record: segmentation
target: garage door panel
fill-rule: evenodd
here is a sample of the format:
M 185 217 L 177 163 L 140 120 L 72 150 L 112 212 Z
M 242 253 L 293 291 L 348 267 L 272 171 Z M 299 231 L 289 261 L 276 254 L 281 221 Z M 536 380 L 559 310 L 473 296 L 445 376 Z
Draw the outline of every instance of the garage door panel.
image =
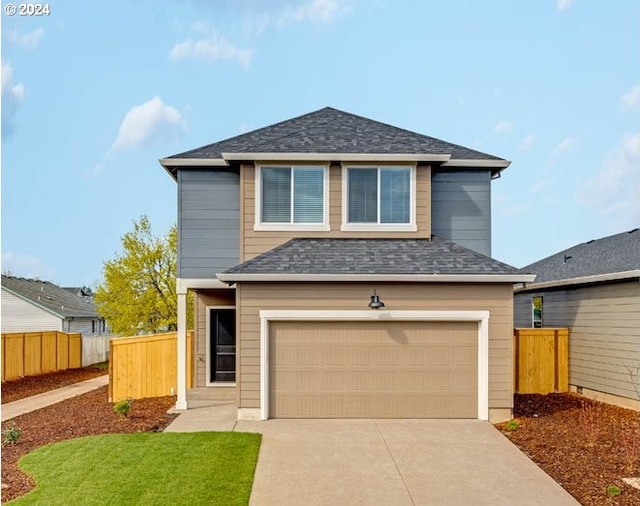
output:
M 272 322 L 270 328 L 270 416 L 289 418 L 477 418 L 477 324 L 469 322 L 324 322 Z

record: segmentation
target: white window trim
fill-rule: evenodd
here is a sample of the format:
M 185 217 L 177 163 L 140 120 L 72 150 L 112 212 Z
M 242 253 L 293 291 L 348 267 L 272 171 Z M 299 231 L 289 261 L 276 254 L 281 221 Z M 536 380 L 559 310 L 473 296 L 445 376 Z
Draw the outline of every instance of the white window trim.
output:
M 342 164 L 342 218 L 341 231 L 351 231 L 374 232 L 388 231 L 399 232 L 415 232 L 418 230 L 416 220 L 417 168 L 415 164 L 411 165 L 397 164 L 399 165 L 383 164 L 362 165 L 352 164 Z M 348 218 L 348 172 L 350 168 L 365 168 L 378 169 L 386 167 L 406 167 L 410 169 L 410 221 L 406 224 L 382 223 L 349 223 Z
M 330 204 L 329 199 L 329 166 L 324 164 L 312 164 L 309 166 L 322 167 L 324 172 L 324 187 L 323 198 L 324 212 L 323 223 L 312 223 L 308 224 L 290 223 L 263 223 L 261 220 L 261 212 L 262 178 L 261 169 L 273 167 L 287 167 L 292 169 L 296 167 L 304 167 L 304 164 L 264 164 L 256 166 L 255 183 L 255 207 L 254 211 L 255 219 L 253 231 L 330 231 L 329 214 L 329 208 Z
M 205 376 L 206 381 L 205 384 L 208 387 L 235 387 L 237 382 L 214 382 L 210 381 L 211 350 L 210 321 L 210 310 L 227 309 L 231 309 L 235 310 L 237 306 L 223 305 L 214 305 L 212 306 L 205 306 L 206 314 L 206 331 L 205 333 L 206 337 Z M 238 346 L 237 331 L 236 334 L 236 380 L 238 373 L 237 361 L 238 351 Z
M 478 420 L 489 420 L 489 408 L 488 404 L 489 388 L 489 324 L 490 312 L 486 310 L 469 311 L 447 310 L 438 311 L 428 310 L 391 310 L 387 311 L 357 310 L 346 310 L 342 311 L 324 310 L 309 311 L 305 310 L 260 310 L 259 314 L 260 320 L 260 420 L 267 420 L 269 416 L 269 382 L 270 368 L 269 345 L 269 323 L 275 321 L 469 321 L 478 323 Z

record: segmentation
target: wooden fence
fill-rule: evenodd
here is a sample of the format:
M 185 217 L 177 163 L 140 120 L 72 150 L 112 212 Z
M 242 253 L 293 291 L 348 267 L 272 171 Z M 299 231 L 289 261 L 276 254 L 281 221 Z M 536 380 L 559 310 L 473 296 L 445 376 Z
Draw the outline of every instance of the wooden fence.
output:
M 569 338 L 569 328 L 521 328 L 514 330 L 514 384 L 516 393 L 528 394 L 532 393 L 543 394 L 554 392 L 569 392 L 569 369 L 568 360 Z
M 177 391 L 177 332 L 145 336 L 115 338 L 110 341 L 109 364 L 109 401 L 114 402 L 127 398 L 136 399 L 174 395 Z M 191 388 L 193 375 L 192 364 L 192 353 L 193 333 L 189 332 L 187 336 L 187 388 Z
M 68 334 L 55 331 L 46 331 L 44 332 L 14 333 L 5 333 L 1 334 L 2 346 L 2 381 L 67 369 L 82 367 L 82 337 L 80 333 Z

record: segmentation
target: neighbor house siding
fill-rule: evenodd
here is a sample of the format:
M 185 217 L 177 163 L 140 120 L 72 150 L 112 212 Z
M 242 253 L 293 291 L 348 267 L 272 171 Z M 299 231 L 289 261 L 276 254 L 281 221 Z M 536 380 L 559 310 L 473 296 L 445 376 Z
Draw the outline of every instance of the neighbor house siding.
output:
M 571 385 L 629 398 L 636 399 L 638 394 L 630 376 L 631 367 L 634 371 L 640 363 L 640 284 L 637 279 L 632 281 L 516 293 L 515 302 L 516 326 L 531 327 L 531 299 L 535 296 L 543 296 L 542 327 L 570 327 L 569 357 L 569 381 Z
M 178 278 L 215 278 L 215 274 L 239 263 L 240 200 L 238 171 L 222 167 L 213 169 L 178 170 L 178 233 L 179 237 Z
M 511 408 L 513 401 L 512 347 L 513 315 L 512 286 L 503 284 L 423 284 L 378 283 L 374 286 L 370 284 L 312 283 L 297 284 L 285 283 L 273 284 L 241 283 L 238 289 L 238 338 L 239 408 L 258 408 L 260 404 L 260 328 L 259 311 L 263 309 L 366 310 L 373 287 L 377 289 L 388 310 L 489 310 L 489 409 Z
M 434 235 L 446 239 L 452 240 L 461 245 L 491 257 L 491 171 L 433 171 L 431 184 L 432 220 L 432 230 Z
M 62 319 L 20 298 L 5 290 L 2 290 L 1 304 L 2 316 L 1 324 L 2 332 L 16 332 L 49 331 L 67 331 L 63 328 Z
M 198 290 L 196 293 L 194 309 L 195 313 L 195 331 L 194 351 L 195 387 L 204 387 L 207 383 L 206 371 L 207 361 L 207 308 L 214 306 L 235 306 L 235 289 L 219 289 L 214 290 Z
M 254 231 L 256 207 L 255 193 L 256 189 L 256 171 L 254 165 L 244 165 L 241 172 L 242 200 L 242 241 L 241 250 L 242 260 L 246 261 L 274 248 L 296 237 L 388 238 L 429 238 L 431 234 L 431 170 L 429 166 L 418 165 L 416 176 L 416 232 L 351 232 L 341 231 L 343 198 L 342 189 L 342 172 L 343 168 L 339 165 L 331 165 L 330 170 L 329 195 L 329 217 L 330 231 L 313 232 L 299 231 Z M 380 165 L 393 165 L 386 162 Z

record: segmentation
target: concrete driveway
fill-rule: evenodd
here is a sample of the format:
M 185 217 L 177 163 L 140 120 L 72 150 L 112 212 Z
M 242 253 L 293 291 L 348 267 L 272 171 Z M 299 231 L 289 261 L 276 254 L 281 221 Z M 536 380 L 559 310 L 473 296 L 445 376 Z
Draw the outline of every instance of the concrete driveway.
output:
M 350 505 L 355 504 L 378 505 L 536 505 L 545 504 L 557 506 L 578 504 L 575 500 L 488 423 L 474 420 L 271 420 L 264 422 L 240 421 L 235 424 L 234 431 L 259 432 L 264 434 L 251 497 L 251 505 Z

